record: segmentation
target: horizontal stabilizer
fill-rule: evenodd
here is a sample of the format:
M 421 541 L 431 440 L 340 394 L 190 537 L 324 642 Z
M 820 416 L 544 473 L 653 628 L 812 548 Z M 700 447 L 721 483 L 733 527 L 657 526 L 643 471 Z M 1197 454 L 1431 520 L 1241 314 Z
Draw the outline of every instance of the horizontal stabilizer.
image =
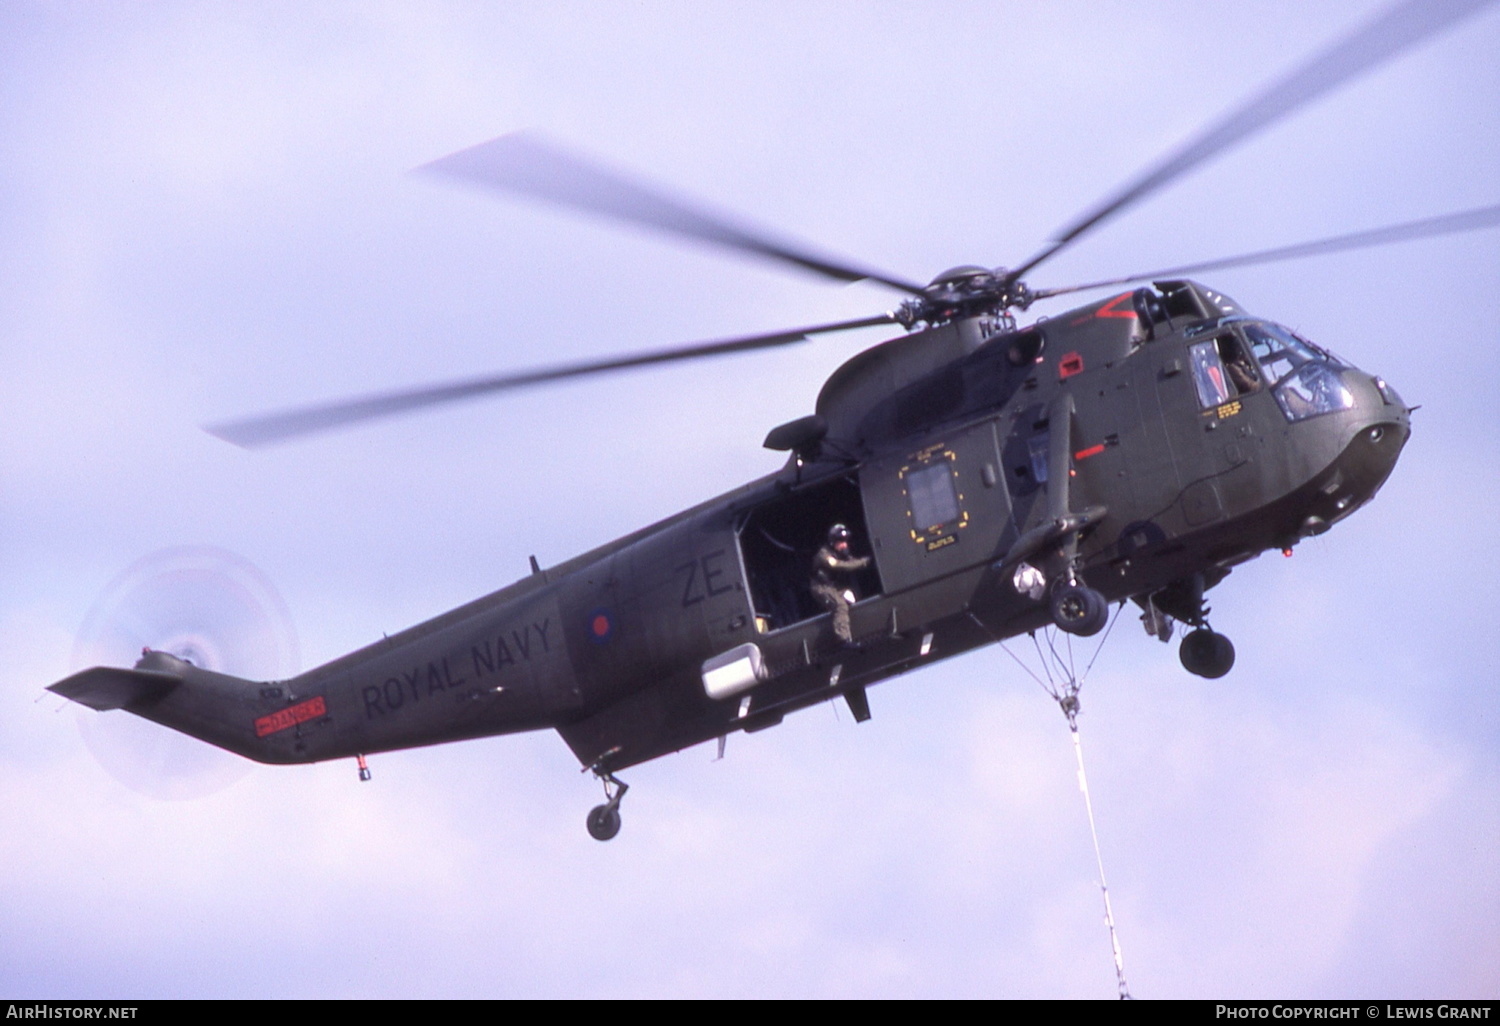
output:
M 123 708 L 161 697 L 181 682 L 181 678 L 173 674 L 147 670 L 94 667 L 71 676 L 50 686 L 48 690 L 96 710 L 109 710 Z

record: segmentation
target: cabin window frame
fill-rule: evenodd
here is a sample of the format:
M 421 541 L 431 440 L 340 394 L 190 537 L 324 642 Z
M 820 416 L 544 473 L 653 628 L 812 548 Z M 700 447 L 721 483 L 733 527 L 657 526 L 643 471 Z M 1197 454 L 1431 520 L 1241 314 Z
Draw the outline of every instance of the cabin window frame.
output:
M 951 539 L 969 523 L 969 514 L 964 505 L 964 496 L 959 484 L 957 454 L 952 450 L 937 445 L 924 451 L 899 469 L 898 476 L 906 503 L 906 512 L 910 536 L 914 543 L 933 551 L 946 539 Z

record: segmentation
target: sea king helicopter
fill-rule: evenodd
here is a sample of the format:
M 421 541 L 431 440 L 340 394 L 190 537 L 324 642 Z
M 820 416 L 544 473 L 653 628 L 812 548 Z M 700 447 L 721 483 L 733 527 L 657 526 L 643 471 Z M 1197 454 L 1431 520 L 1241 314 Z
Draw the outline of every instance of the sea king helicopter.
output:
M 997 640 L 1050 627 L 1084 637 L 1101 631 L 1113 604 L 1136 603 L 1147 632 L 1167 641 L 1179 626 L 1181 664 L 1203 678 L 1223 677 L 1235 662 L 1233 644 L 1210 626 L 1205 594 L 1242 562 L 1322 533 L 1370 500 L 1388 477 L 1410 433 L 1410 411 L 1391 385 L 1186 275 L 1500 225 L 1500 205 L 1203 263 L 1067 287 L 1031 288 L 1024 277 L 1106 220 L 1239 141 L 1474 12 L 1488 0 L 1419 0 L 1395 6 L 1231 112 L 1056 233 L 1038 252 L 1014 268 L 956 267 L 923 284 L 823 255 L 719 216 L 526 134 L 501 137 L 433 162 L 430 172 L 716 244 L 844 282 L 870 279 L 907 295 L 897 309 L 875 316 L 396 393 L 210 426 L 219 437 L 249 447 L 488 393 L 603 372 L 795 343 L 825 333 L 891 323 L 908 332 L 853 356 L 824 383 L 813 413 L 770 430 L 765 446 L 789 454 L 781 470 L 554 567 L 531 562 L 530 575 L 487 596 L 287 680 L 251 681 L 211 671 L 169 652 L 148 649 L 133 668 L 92 667 L 50 686 L 52 691 L 96 710 L 122 709 L 263 763 L 288 764 L 357 757 L 362 780 L 371 753 L 528 730 L 554 729 L 603 784 L 606 800 L 587 815 L 590 835 L 606 841 L 620 830 L 621 769 L 703 742 L 771 727 L 802 707 L 842 698 L 858 722 L 869 718 L 868 686 Z M 848 617 L 845 631 L 813 592 L 814 561 L 839 527 L 851 540 L 833 613 Z M 1121 292 L 1026 326 L 1016 318 L 1041 299 L 1117 286 Z

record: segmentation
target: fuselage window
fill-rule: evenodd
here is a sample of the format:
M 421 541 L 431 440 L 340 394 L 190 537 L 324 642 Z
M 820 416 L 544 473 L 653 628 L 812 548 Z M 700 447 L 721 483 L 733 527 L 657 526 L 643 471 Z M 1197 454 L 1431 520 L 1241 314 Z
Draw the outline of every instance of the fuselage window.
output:
M 920 534 L 951 523 L 959 518 L 960 512 L 958 497 L 949 461 L 944 460 L 930 466 L 909 472 L 905 479 L 914 527 Z
M 1031 472 L 1033 480 L 1039 484 L 1045 484 L 1048 480 L 1048 463 L 1050 447 L 1050 429 L 1033 435 L 1028 442 L 1028 453 Z
M 968 518 L 962 507 L 963 496 L 958 490 L 956 476 L 956 455 L 950 451 L 937 451 L 917 463 L 901 468 L 900 475 L 907 498 L 910 533 L 913 540 L 928 547 L 930 552 L 954 541 L 956 530 L 965 526 Z

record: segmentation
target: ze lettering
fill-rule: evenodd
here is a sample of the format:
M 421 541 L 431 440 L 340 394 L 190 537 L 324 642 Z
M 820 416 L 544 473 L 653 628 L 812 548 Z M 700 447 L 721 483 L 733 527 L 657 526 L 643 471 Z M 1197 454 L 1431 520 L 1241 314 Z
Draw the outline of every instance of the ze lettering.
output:
M 708 598 L 735 590 L 735 583 L 727 578 L 728 572 L 722 564 L 727 550 L 721 549 L 710 553 L 693 562 L 676 567 L 674 573 L 686 573 L 681 605 L 686 608 L 703 601 Z
M 681 573 L 685 571 L 687 575 L 685 580 L 682 601 L 683 608 L 687 608 L 699 602 L 703 601 L 704 597 L 700 588 L 696 587 L 697 581 L 698 563 L 692 562 L 675 568 L 674 573 Z

